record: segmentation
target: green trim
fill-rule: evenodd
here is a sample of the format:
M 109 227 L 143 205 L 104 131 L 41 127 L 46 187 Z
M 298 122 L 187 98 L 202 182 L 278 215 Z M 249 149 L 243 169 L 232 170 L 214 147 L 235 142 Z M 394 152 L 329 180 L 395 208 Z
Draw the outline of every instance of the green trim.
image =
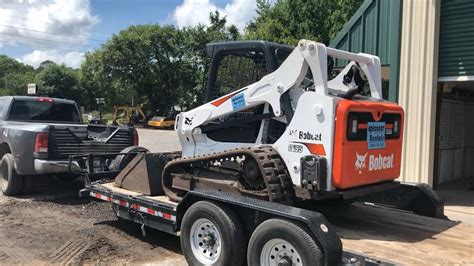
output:
M 360 7 L 331 42 L 329 46 L 355 52 L 362 51 L 369 53 L 378 55 L 381 59 L 382 65 L 390 65 L 390 70 L 388 100 L 394 102 L 398 102 L 399 67 L 400 63 L 401 35 L 402 0 L 365 0 Z M 356 40 L 355 47 L 352 47 L 352 39 Z M 366 18 L 372 18 L 370 21 L 366 21 Z M 374 27 L 375 31 L 371 31 Z M 361 38 L 363 40 L 356 41 Z
M 371 5 L 375 0 L 365 0 L 364 2 L 356 12 L 349 20 L 349 21 L 345 23 L 343 27 L 332 41 L 330 42 L 329 47 L 336 47 L 343 39 L 350 31 L 353 25 L 362 17 L 365 12 Z
M 390 72 L 389 95 L 389 101 L 398 102 L 398 97 L 399 71 L 400 60 L 401 40 L 401 29 L 402 9 L 403 1 L 398 0 L 400 4 L 393 4 L 393 12 L 391 12 L 392 19 L 391 30 L 394 34 L 391 34 L 389 39 L 391 43 L 398 44 L 391 46 L 390 67 Z

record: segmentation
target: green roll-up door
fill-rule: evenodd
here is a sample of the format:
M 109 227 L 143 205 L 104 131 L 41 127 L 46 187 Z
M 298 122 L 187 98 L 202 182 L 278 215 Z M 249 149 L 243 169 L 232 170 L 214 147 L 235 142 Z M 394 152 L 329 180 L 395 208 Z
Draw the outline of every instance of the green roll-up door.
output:
M 456 80 L 474 80 L 474 1 L 466 0 L 441 0 L 440 25 L 438 75 L 440 79 L 445 81 Z

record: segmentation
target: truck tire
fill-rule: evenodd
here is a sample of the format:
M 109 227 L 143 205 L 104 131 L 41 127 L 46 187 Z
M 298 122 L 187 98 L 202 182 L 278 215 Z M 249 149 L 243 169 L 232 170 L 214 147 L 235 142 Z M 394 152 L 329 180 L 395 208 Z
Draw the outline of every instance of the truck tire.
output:
M 124 169 L 127 165 L 136 155 L 134 154 L 125 154 L 123 155 L 119 155 L 112 161 L 110 165 L 110 169 L 114 171 L 119 171 Z M 149 152 L 149 150 L 143 147 L 139 146 L 131 146 L 122 150 L 120 153 L 130 153 Z
M 235 212 L 231 209 L 223 205 L 214 202 L 206 201 L 201 201 L 192 205 L 185 213 L 181 227 L 181 247 L 184 255 L 189 265 L 242 265 L 245 258 L 245 252 L 246 252 L 244 232 L 242 225 Z
M 293 222 L 281 219 L 269 219 L 258 226 L 253 233 L 248 244 L 247 259 L 248 266 L 255 266 L 260 265 L 264 266 L 273 265 L 321 265 L 323 264 L 321 251 L 311 236 L 302 228 Z
M 1 189 L 3 194 L 7 196 L 13 196 L 19 194 L 22 189 L 23 177 L 17 174 L 14 168 L 14 159 L 12 154 L 6 153 L 3 157 L 1 161 L 1 170 L 0 175 Z

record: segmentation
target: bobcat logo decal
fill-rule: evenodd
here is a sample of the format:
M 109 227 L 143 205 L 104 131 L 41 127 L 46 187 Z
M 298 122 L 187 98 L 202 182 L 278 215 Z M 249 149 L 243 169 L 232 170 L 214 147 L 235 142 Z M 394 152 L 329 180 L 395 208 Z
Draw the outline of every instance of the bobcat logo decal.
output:
M 191 126 L 193 122 L 194 116 L 196 115 L 191 116 L 193 117 L 184 117 L 185 119 L 185 125 Z
M 367 153 L 366 153 L 363 155 L 361 155 L 356 152 L 356 156 L 355 167 L 359 174 L 363 173 L 362 172 L 362 169 L 366 167 L 365 160 L 366 162 Z

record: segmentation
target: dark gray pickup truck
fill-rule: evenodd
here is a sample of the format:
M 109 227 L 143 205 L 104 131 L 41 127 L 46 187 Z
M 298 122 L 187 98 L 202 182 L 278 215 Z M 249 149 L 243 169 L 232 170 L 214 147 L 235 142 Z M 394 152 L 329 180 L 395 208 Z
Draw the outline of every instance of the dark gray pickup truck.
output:
M 1 161 L 0 182 L 3 195 L 13 195 L 21 193 L 26 176 L 30 179 L 40 175 L 56 175 L 67 176 L 69 172 L 69 156 L 75 154 L 98 153 L 118 153 L 124 148 L 138 144 L 138 135 L 135 128 L 111 126 L 83 124 L 82 118 L 75 102 L 70 100 L 40 97 L 18 96 L 5 96 L 0 98 L 0 155 Z M 77 164 L 73 162 L 72 167 L 78 168 Z

